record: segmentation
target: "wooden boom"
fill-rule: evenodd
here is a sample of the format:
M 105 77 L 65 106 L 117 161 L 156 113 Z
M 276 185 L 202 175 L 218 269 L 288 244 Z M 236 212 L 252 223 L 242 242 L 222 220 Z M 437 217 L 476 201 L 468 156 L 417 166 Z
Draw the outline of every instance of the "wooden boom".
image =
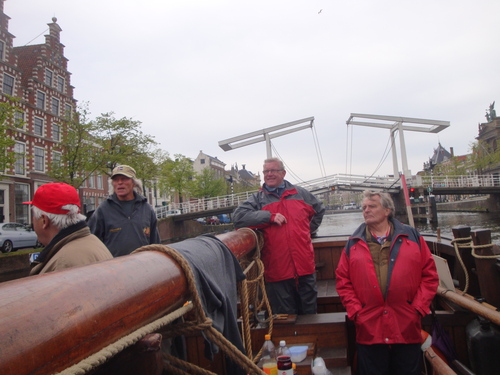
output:
M 0 283 L 0 374 L 44 374 L 60 372 L 139 328 L 180 307 L 189 299 L 186 277 L 180 267 L 170 256 L 158 251 L 145 251 L 91 265 Z M 257 237 L 248 229 L 218 236 L 239 259 L 254 249 L 257 244 Z

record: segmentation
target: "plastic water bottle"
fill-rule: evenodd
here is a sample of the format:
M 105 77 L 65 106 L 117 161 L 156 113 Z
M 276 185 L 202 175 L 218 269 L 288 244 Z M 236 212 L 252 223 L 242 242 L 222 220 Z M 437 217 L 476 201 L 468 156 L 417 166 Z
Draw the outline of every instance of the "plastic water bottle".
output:
M 261 356 L 262 360 L 263 370 L 266 374 L 273 375 L 277 375 L 277 362 L 276 349 L 274 345 L 271 340 L 271 336 L 267 333 L 265 336 L 265 341 L 262 348 L 262 352 Z
M 279 346 L 277 350 L 277 355 L 278 359 L 280 356 L 290 356 L 291 358 L 291 354 L 290 351 L 286 345 L 286 341 L 285 340 L 281 340 L 279 344 Z

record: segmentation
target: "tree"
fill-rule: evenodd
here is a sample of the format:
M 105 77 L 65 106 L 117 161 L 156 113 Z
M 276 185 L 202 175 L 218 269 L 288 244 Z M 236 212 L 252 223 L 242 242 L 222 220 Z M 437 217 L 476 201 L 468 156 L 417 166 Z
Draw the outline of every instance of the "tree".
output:
M 215 197 L 219 196 L 226 195 L 226 184 L 224 178 L 216 178 L 215 172 L 209 168 L 204 168 L 201 173 L 196 173 L 194 180 L 194 186 L 193 195 L 198 198 L 204 198 Z
M 454 156 L 445 162 L 439 164 L 435 166 L 432 172 L 436 175 L 458 176 L 467 174 L 467 166 L 464 160 Z
M 5 171 L 15 163 L 17 156 L 13 149 L 12 149 L 15 144 L 15 140 L 12 136 L 12 131 L 20 128 L 24 125 L 22 121 L 16 121 L 16 113 L 24 113 L 17 104 L 18 100 L 14 98 L 6 96 L 9 101 L 7 102 L 0 102 L 0 171 Z
M 94 131 L 94 124 L 87 119 L 88 115 L 87 105 L 85 105 L 68 120 L 66 129 L 63 133 L 60 145 L 61 158 L 52 162 L 51 167 L 47 174 L 51 177 L 60 182 L 64 182 L 78 189 L 94 172 L 99 171 L 102 167 L 102 159 L 98 144 L 92 135 Z
M 180 154 L 175 154 L 173 161 L 170 157 L 161 164 L 160 171 L 159 184 L 161 189 L 165 191 L 172 192 L 179 196 L 179 201 L 182 202 L 184 195 L 193 193 L 193 178 L 195 174 L 192 163 L 190 159 Z
M 157 144 L 151 136 L 143 134 L 140 128 L 141 122 L 125 118 L 118 120 L 114 118 L 112 113 L 103 114 L 92 121 L 89 118 L 88 104 L 83 104 L 74 116 L 68 119 L 60 145 L 61 151 L 61 159 L 53 161 L 50 172 L 46 173 L 57 181 L 65 182 L 77 188 L 94 173 L 103 173 L 111 176 L 112 169 L 120 164 L 128 164 L 136 169 L 138 178 L 148 182 L 156 176 L 158 170 L 154 160 L 156 151 L 150 152 L 150 148 Z
M 138 168 L 140 161 L 152 153 L 151 148 L 156 145 L 154 137 L 143 133 L 140 129 L 141 122 L 124 117 L 120 119 L 116 119 L 113 112 L 102 114 L 93 121 L 93 134 L 101 150 L 101 172 L 111 176 L 112 171 L 117 165 L 124 164 L 130 165 L 137 168 L 138 176 L 148 179 L 152 176 L 145 176 L 142 174 L 143 170 Z
M 490 169 L 496 166 L 500 163 L 500 149 L 498 148 L 494 149 L 493 146 L 483 141 L 473 142 L 470 146 L 471 150 L 470 159 L 471 167 L 480 175 L 486 172 Z

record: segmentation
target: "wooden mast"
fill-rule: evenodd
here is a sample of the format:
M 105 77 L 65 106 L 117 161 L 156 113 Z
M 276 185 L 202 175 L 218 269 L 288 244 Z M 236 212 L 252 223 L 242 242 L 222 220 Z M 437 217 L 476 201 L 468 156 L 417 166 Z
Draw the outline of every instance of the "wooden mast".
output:
M 186 277 L 178 264 L 168 255 L 155 251 L 145 251 L 99 263 L 7 282 L 0 284 L 0 374 L 42 374 L 60 372 L 123 337 L 166 314 L 175 310 L 189 300 Z M 257 245 L 257 236 L 248 229 L 225 234 L 219 237 L 238 258 L 252 251 Z

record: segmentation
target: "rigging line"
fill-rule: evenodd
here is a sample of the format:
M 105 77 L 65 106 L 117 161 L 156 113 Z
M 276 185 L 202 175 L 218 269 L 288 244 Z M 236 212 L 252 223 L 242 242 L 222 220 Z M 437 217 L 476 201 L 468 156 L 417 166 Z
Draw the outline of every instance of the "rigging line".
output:
M 283 163 L 287 172 L 288 173 L 299 182 L 305 182 L 303 179 L 299 178 L 297 174 L 290 169 L 287 164 L 280 155 L 279 153 L 273 144 L 271 142 L 271 146 L 274 151 L 278 156 L 278 157 Z
M 314 124 L 311 129 L 311 130 L 313 134 L 313 139 L 315 146 L 316 153 L 317 155 L 320 168 L 321 177 L 326 178 L 326 173 L 322 156 L 321 150 L 319 144 L 319 139 L 318 139 L 315 127 L 314 128 Z
M 348 168 L 349 156 L 348 158 L 349 152 L 349 125 L 347 125 L 346 132 L 346 158 L 345 171 L 346 176 L 347 174 Z
M 392 148 L 392 142 L 391 144 L 391 148 L 390 146 L 388 150 L 388 147 L 391 139 L 390 134 L 385 149 L 381 159 L 378 164 L 374 171 L 367 179 L 371 178 L 381 167 L 385 161 L 390 152 Z M 385 157 L 384 155 L 385 153 Z
M 40 36 L 42 35 L 50 29 L 48 28 L 41 33 L 28 42 L 23 46 L 25 46 L 29 45 L 29 44 Z

